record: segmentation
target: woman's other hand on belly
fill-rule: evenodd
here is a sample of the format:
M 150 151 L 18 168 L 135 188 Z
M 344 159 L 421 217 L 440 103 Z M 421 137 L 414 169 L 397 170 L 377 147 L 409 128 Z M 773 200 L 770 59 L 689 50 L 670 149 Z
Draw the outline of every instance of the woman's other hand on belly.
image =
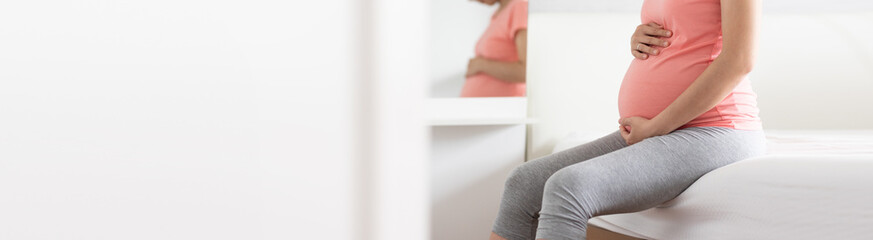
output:
M 637 27 L 631 38 L 631 51 L 633 56 L 639 59 L 643 60 L 647 59 L 650 55 L 658 55 L 662 48 L 669 46 L 670 43 L 664 38 L 668 38 L 672 36 L 672 32 L 653 22 L 646 24 L 642 24 Z

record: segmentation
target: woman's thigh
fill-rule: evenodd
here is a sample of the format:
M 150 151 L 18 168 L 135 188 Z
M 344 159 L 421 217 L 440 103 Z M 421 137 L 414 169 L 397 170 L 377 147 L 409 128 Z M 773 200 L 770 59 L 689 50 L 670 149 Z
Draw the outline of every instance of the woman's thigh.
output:
M 551 176 L 546 191 L 557 191 L 549 194 L 564 194 L 570 196 L 558 196 L 563 199 L 575 201 L 572 205 L 586 209 L 577 209 L 595 215 L 634 212 L 650 208 L 674 198 L 705 173 L 734 162 L 763 154 L 765 150 L 763 131 L 749 131 L 715 127 L 700 127 L 678 130 L 666 135 L 649 138 L 638 143 L 562 169 Z

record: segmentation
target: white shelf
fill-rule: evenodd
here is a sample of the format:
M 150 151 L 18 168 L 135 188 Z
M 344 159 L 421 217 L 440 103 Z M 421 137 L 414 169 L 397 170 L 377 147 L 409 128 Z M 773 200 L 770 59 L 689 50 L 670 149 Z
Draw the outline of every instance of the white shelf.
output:
M 528 124 L 532 122 L 527 116 L 527 99 L 522 97 L 503 97 L 499 98 L 434 98 L 428 100 L 427 109 L 429 126 L 465 126 L 488 125 L 509 125 Z

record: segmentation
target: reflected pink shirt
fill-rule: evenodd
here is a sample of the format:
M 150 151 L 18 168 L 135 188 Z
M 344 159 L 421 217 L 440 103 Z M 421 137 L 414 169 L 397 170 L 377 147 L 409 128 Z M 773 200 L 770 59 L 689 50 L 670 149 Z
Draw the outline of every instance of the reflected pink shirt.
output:
M 641 17 L 642 23 L 654 22 L 673 32 L 673 36 L 667 39 L 671 46 L 660 48 L 660 54 L 644 60 L 634 59 L 631 64 L 621 85 L 618 102 L 621 118 L 636 116 L 652 119 L 669 105 L 696 80 L 721 52 L 722 44 L 720 0 L 644 0 Z M 747 130 L 761 130 L 762 126 L 757 105 L 756 96 L 747 77 L 722 101 L 714 107 L 691 121 L 679 128 L 710 126 Z
M 489 25 L 485 32 L 478 41 L 475 48 L 475 52 L 476 56 L 492 60 L 511 62 L 519 60 L 515 41 L 516 33 L 527 28 L 527 22 L 528 4 L 527 0 L 514 0 L 498 13 L 493 16 Z M 483 73 L 479 73 L 468 77 L 462 89 L 461 97 L 501 97 L 524 96 L 526 88 L 524 83 L 512 83 L 504 81 Z

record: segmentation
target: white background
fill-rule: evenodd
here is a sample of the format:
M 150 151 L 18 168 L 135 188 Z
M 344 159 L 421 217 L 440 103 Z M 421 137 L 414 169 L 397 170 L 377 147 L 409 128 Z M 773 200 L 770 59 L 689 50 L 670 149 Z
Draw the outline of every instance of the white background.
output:
M 424 34 L 406 29 L 425 29 L 427 21 L 424 1 L 357 0 L 303 1 L 103 0 L 63 1 L 0 1 L 0 239 L 424 239 L 426 235 L 426 128 L 413 117 L 425 94 Z M 400 150 L 388 153 L 389 145 Z
M 310 221 L 317 218 L 299 216 L 313 206 L 326 206 L 319 213 L 345 215 L 353 207 L 346 199 L 352 197 L 349 184 L 352 170 L 347 155 L 355 153 L 350 139 L 336 138 L 338 132 L 351 132 L 349 100 L 352 62 L 343 59 L 353 46 L 348 39 L 355 36 L 350 18 L 355 17 L 351 4 L 309 4 L 310 9 L 295 8 L 290 3 L 177 0 L 169 1 L 4 1 L 0 6 L 0 124 L 0 239 L 252 239 L 282 235 L 293 226 L 348 234 L 353 226 L 350 218 L 335 219 L 332 229 Z M 319 156 L 323 159 L 302 166 L 293 162 L 306 160 L 288 154 L 293 147 L 299 156 Z M 311 13 L 312 9 L 331 9 L 341 14 L 329 17 Z M 342 71 L 319 71 L 321 64 L 330 64 Z M 332 141 L 331 148 L 311 143 Z M 312 181 L 327 175 L 331 181 Z M 318 21 L 320 25 L 292 24 Z M 318 119 L 307 117 L 317 114 L 325 117 Z M 318 100 L 319 105 L 303 103 Z M 295 134 L 309 137 L 297 140 Z

